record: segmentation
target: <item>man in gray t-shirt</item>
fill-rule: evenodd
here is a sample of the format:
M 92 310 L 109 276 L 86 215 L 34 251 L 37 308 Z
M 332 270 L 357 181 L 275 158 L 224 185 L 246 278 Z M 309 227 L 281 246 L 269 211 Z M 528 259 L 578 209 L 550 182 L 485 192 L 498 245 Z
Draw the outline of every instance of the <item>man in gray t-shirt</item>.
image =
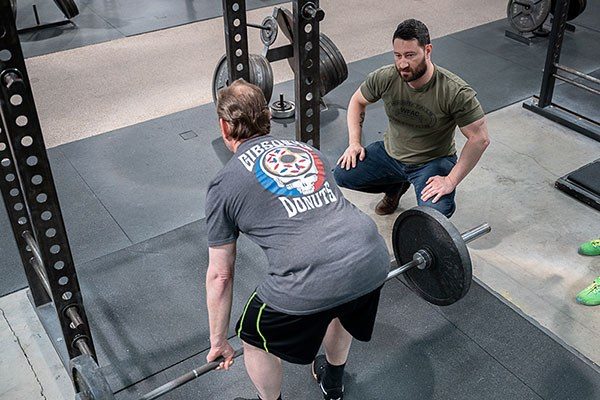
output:
M 237 241 L 240 231 L 263 249 L 268 259 L 267 275 L 248 301 L 237 324 L 236 331 L 244 343 L 245 364 L 261 400 L 276 400 L 281 396 L 281 360 L 303 364 L 313 363 L 313 374 L 320 384 L 325 399 L 341 398 L 343 394 L 342 377 L 352 338 L 367 341 L 371 338 L 381 288 L 389 269 L 389 255 L 384 241 L 372 220 L 344 198 L 331 173 L 331 166 L 318 150 L 302 142 L 277 139 L 270 136 L 270 114 L 262 92 L 255 86 L 240 80 L 220 92 L 217 107 L 223 140 L 234 156 L 210 183 L 207 194 L 206 217 L 208 229 L 209 263 L 206 279 L 211 348 L 206 360 L 211 361 L 220 356 L 224 357 L 223 368 L 227 369 L 232 362 L 233 350 L 226 340 L 231 310 L 232 284 Z M 317 356 L 320 344 L 324 345 L 326 355 Z

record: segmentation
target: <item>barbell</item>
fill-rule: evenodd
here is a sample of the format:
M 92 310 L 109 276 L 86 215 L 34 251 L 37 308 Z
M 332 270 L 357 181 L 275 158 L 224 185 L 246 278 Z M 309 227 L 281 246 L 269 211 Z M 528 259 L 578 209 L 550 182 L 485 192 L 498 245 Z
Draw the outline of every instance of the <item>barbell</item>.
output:
M 490 232 L 491 228 L 486 222 L 461 234 L 456 228 L 444 215 L 432 208 L 420 206 L 408 210 L 400 214 L 395 221 L 392 232 L 392 241 L 394 256 L 390 261 L 391 269 L 387 276 L 386 281 L 403 276 L 411 289 L 422 298 L 433 304 L 445 306 L 455 303 L 467 294 L 472 280 L 472 264 L 466 244 Z M 90 355 L 84 354 L 71 360 L 70 369 L 77 394 L 75 400 L 115 400 L 114 395 L 99 368 Z M 139 400 L 153 400 L 217 368 L 224 359 L 219 358 L 170 381 L 142 396 Z M 243 354 L 243 349 L 236 349 L 234 359 Z

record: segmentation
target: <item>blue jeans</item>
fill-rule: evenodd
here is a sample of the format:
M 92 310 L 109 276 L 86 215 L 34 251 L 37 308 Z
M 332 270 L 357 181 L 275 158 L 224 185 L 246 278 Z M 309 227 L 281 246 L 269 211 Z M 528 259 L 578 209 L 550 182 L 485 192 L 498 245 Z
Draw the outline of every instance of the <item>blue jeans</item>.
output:
M 437 203 L 432 203 L 432 198 L 427 201 L 421 201 L 421 193 L 430 177 L 438 175 L 446 177 L 457 162 L 456 155 L 438 158 L 423 164 L 405 164 L 389 156 L 385 149 L 382 141 L 372 143 L 366 147 L 366 158 L 362 161 L 358 161 L 357 166 L 349 170 L 343 169 L 338 165 L 334 170 L 334 176 L 339 186 L 354 190 L 371 193 L 384 193 L 389 196 L 395 195 L 410 183 L 414 186 L 418 204 L 436 209 L 449 218 L 454 212 L 456 208 L 455 201 L 455 191 L 440 198 Z

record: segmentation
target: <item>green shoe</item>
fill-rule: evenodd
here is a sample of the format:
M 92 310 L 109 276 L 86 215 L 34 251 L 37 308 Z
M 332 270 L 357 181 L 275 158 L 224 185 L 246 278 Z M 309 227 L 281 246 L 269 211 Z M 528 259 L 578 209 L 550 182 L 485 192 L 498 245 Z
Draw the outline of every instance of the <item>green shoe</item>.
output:
M 581 304 L 589 306 L 593 306 L 600 305 L 600 276 L 599 276 L 587 287 L 577 294 L 576 301 Z
M 579 254 L 585 255 L 588 256 L 595 256 L 600 255 L 600 237 L 599 239 L 591 240 L 587 242 L 582 244 L 579 248 Z

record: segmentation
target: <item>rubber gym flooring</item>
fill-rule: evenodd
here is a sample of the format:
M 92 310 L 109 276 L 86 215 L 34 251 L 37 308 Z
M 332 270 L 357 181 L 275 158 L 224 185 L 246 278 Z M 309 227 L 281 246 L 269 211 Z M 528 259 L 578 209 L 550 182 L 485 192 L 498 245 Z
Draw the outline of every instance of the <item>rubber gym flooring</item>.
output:
M 217 17 L 222 16 L 222 0 L 195 1 L 191 0 L 115 0 L 111 1 L 99 0 L 76 0 L 80 14 L 71 20 L 76 26 L 71 24 L 45 29 L 19 35 L 26 58 L 108 41 Z M 36 25 L 32 4 L 36 4 L 41 24 L 65 20 L 64 17 L 52 1 L 19 0 L 17 4 L 17 26 L 19 30 Z M 286 0 L 246 0 L 247 10 L 283 3 Z
M 348 365 L 346 381 L 347 399 L 564 399 L 568 398 L 591 399 L 600 397 L 600 382 L 597 372 L 476 283 L 464 299 L 452 306 L 443 308 L 430 305 L 419 298 L 401 282 L 394 280 L 384 286 L 373 340 L 367 344 L 355 342 Z M 134 399 L 167 381 L 203 364 L 209 346 L 203 282 L 207 256 L 204 219 L 79 266 L 78 273 L 101 367 L 118 399 Z M 230 373 L 211 373 L 165 396 L 165 400 L 201 398 L 225 399 L 254 394 L 240 359 Z M 239 245 L 232 318 L 238 318 L 245 301 L 260 280 L 265 260 L 262 251 L 243 237 Z M 319 399 L 319 393 L 306 367 L 285 364 L 286 399 Z

